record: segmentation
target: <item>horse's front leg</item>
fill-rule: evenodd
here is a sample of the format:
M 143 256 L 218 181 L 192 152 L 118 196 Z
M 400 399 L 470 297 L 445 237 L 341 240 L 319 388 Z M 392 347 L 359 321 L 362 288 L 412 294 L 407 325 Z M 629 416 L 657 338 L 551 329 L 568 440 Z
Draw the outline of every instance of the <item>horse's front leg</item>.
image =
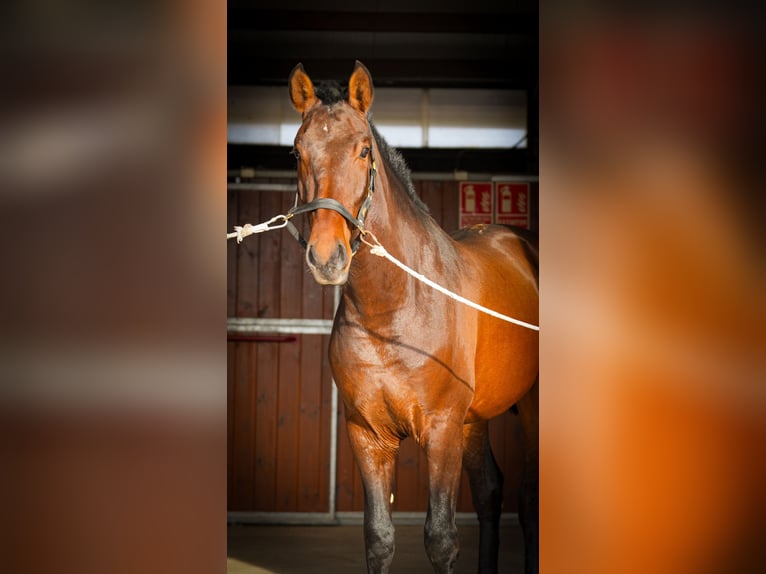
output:
M 364 534 L 367 568 L 368 574 L 383 574 L 388 572 L 395 550 L 394 528 L 391 513 L 391 497 L 396 454 L 398 450 L 399 440 L 393 436 L 388 440 L 382 440 L 380 435 L 368 428 L 349 420 L 347 424 L 349 440 L 362 476 L 365 498 L 364 521 Z
M 425 528 L 425 545 L 427 554 L 436 573 L 441 574 L 452 574 L 459 551 L 458 535 L 455 520 L 456 505 L 462 465 L 462 424 L 458 423 L 445 423 L 438 427 L 430 429 L 423 442 L 428 461 L 429 475 L 429 504 Z

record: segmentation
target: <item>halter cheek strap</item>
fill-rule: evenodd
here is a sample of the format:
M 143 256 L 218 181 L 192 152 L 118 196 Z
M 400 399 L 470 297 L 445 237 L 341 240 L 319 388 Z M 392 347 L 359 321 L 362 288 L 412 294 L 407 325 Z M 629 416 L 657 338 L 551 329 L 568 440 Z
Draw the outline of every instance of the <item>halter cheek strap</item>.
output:
M 352 255 L 357 252 L 361 242 L 361 235 L 365 232 L 364 225 L 373 197 L 375 189 L 376 164 L 371 146 L 370 151 L 370 164 L 367 193 L 355 218 L 339 201 L 332 198 L 318 198 L 311 202 L 298 206 L 299 196 L 297 190 L 295 204 L 287 214 L 288 221 L 286 226 L 291 235 L 299 242 L 303 249 L 307 249 L 307 243 L 293 223 L 288 220 L 293 216 L 322 209 L 327 209 L 335 211 L 345 218 L 351 225 L 360 231 L 360 235 L 351 243 Z

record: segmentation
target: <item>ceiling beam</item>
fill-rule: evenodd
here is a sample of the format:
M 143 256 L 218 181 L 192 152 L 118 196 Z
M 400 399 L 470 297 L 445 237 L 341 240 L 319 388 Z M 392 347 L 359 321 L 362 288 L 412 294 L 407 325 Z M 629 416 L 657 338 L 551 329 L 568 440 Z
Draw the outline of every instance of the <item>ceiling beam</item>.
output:
M 353 12 L 262 10 L 243 8 L 230 8 L 228 15 L 228 29 L 233 30 L 255 30 L 356 31 L 414 33 L 449 33 L 478 34 L 497 33 L 538 37 L 538 13 L 455 13 Z

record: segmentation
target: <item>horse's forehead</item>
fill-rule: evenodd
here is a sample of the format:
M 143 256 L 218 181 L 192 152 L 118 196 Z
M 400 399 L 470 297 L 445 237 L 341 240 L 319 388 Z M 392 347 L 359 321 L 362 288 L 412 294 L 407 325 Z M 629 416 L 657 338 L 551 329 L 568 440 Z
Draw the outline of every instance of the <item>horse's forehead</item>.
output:
M 357 112 L 347 105 L 337 104 L 330 106 L 321 106 L 312 111 L 305 119 L 302 131 L 309 137 L 318 137 L 322 139 L 330 139 L 334 140 L 348 137 L 354 133 L 364 131 L 364 121 Z

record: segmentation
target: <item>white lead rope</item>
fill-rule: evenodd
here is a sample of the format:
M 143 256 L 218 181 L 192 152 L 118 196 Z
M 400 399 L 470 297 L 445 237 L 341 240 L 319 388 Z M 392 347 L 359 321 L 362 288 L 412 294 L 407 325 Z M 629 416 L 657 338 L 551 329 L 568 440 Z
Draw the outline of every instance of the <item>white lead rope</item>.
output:
M 475 309 L 497 318 L 532 330 L 539 331 L 539 326 L 516 319 L 487 308 L 450 291 L 410 268 L 394 257 L 382 246 L 374 235 L 370 231 L 365 231 L 362 237 L 362 241 L 371 248 L 371 253 L 384 258 L 388 260 L 413 277 L 451 298 Z M 375 243 L 371 243 L 365 240 L 366 235 L 371 236 Z
M 482 306 L 448 290 L 405 265 L 390 254 L 379 242 L 373 233 L 369 231 L 362 231 L 361 241 L 370 247 L 372 254 L 385 258 L 413 277 L 451 298 L 475 309 L 497 318 L 532 330 L 539 331 L 541 327 L 508 316 Z M 238 244 L 247 236 L 288 226 L 290 216 L 278 215 L 268 221 L 255 225 L 234 226 L 235 231 L 227 234 L 227 239 L 236 238 Z M 371 236 L 375 243 L 371 243 L 364 238 Z

